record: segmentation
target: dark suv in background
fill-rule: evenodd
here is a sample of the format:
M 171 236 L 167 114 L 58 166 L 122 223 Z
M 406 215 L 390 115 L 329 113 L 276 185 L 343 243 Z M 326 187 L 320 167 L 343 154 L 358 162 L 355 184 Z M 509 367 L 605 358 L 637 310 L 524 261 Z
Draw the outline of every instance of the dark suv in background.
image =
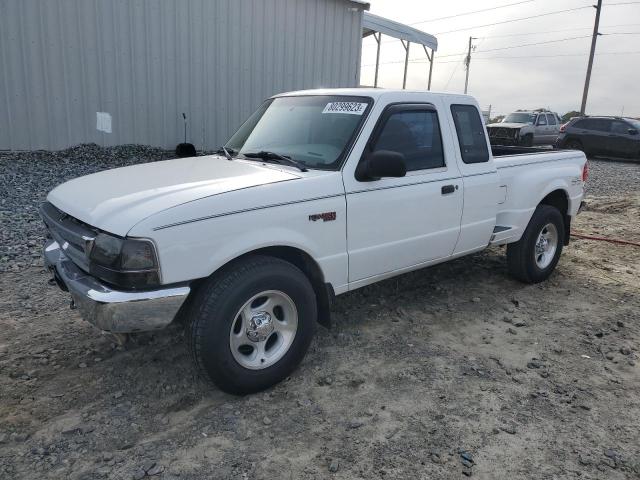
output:
M 640 120 L 616 117 L 575 117 L 561 127 L 559 136 L 556 142 L 556 148 L 582 150 L 588 155 L 596 155 L 631 158 L 640 160 Z

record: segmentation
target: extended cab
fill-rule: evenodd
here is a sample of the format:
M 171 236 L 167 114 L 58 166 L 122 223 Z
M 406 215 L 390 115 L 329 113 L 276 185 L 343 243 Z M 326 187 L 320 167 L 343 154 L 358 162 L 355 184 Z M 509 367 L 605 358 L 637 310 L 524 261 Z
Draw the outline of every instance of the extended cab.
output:
M 301 361 L 311 341 L 317 322 L 328 325 L 332 297 L 387 278 L 479 251 L 491 245 L 507 244 L 508 271 L 517 279 L 530 283 L 543 281 L 552 273 L 569 238 L 570 225 L 582 202 L 587 172 L 586 158 L 581 151 L 522 153 L 525 149 L 490 146 L 476 101 L 470 96 L 373 89 L 337 89 L 286 93 L 269 99 L 238 129 L 218 155 L 163 161 L 110 170 L 68 181 L 50 192 L 40 211 L 52 237 L 45 247 L 45 260 L 61 288 L 68 289 L 84 318 L 106 332 L 126 333 L 163 328 L 175 320 L 185 321 L 192 353 L 198 367 L 226 392 L 243 393 L 264 389 L 287 376 Z

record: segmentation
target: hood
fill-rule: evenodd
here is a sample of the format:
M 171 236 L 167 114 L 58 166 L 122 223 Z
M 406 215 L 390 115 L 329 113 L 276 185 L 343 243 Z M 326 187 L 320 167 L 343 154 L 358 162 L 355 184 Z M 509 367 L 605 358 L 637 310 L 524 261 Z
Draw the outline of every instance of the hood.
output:
M 231 161 L 215 155 L 155 162 L 108 170 L 74 179 L 57 187 L 49 193 L 47 200 L 64 212 L 92 226 L 108 232 L 123 236 L 137 223 L 149 216 L 171 207 L 206 197 L 245 188 L 296 179 L 301 177 L 273 166 L 268 166 L 255 162 L 237 160 Z
M 510 128 L 521 128 L 527 126 L 532 126 L 531 124 L 527 123 L 493 123 L 486 126 L 489 127 Z

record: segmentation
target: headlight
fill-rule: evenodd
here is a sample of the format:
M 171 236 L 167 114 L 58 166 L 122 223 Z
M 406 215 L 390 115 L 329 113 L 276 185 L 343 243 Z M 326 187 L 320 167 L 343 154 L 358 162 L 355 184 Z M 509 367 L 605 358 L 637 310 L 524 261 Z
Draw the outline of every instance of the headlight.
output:
M 145 288 L 160 284 L 159 267 L 154 245 L 150 240 L 136 239 L 123 239 L 100 232 L 93 241 L 89 253 L 90 273 L 109 283 L 128 288 Z

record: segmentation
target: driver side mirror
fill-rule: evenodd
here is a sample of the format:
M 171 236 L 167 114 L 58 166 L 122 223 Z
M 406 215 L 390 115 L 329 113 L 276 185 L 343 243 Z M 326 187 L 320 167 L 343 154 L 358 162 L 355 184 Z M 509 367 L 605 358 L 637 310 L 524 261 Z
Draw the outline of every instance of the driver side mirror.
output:
M 358 181 L 371 181 L 386 177 L 404 177 L 406 174 L 406 169 L 405 156 L 401 153 L 393 151 L 383 150 L 378 150 L 365 156 L 356 169 L 355 176 Z
M 638 134 L 638 130 L 633 128 L 631 128 L 628 130 L 628 134 L 631 135 L 636 135 Z

